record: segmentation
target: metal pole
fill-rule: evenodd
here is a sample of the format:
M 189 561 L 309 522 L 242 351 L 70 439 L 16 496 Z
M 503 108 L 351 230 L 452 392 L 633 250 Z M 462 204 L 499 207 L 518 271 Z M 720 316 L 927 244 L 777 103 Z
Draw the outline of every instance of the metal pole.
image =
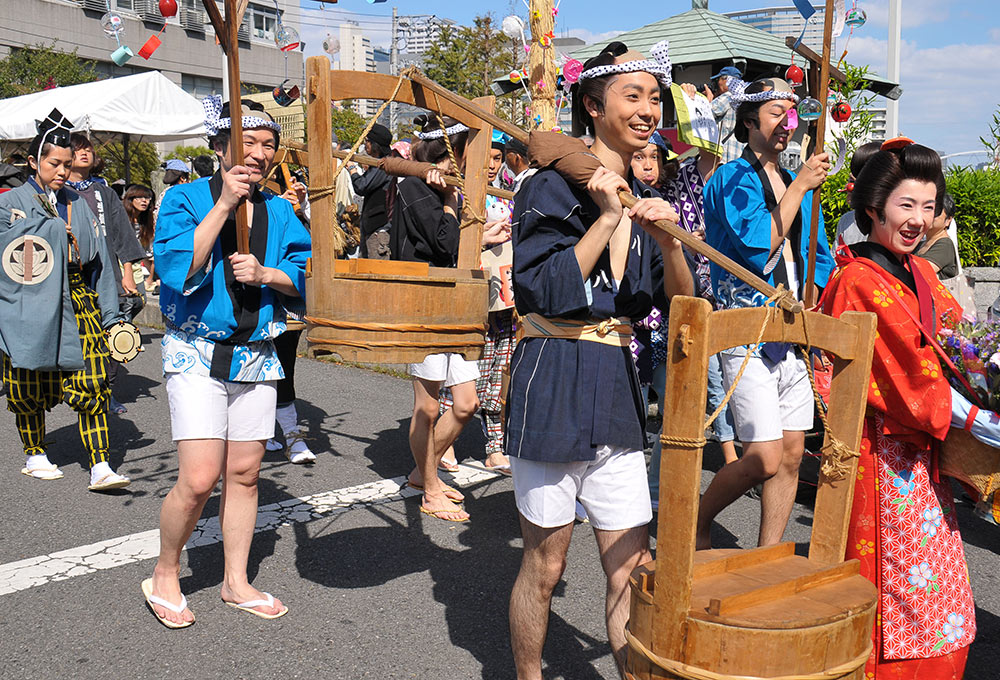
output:
M 399 59 L 398 44 L 398 8 L 394 6 L 392 14 L 392 25 L 390 49 L 390 73 L 394 76 L 398 76 Z M 397 124 L 397 106 L 396 102 L 390 102 L 389 112 L 390 132 L 394 136 Z
M 899 83 L 900 79 L 901 18 L 901 0 L 889 0 L 888 56 L 887 78 L 894 83 Z M 886 136 L 890 139 L 899 136 L 899 104 L 898 100 L 887 99 L 886 114 Z

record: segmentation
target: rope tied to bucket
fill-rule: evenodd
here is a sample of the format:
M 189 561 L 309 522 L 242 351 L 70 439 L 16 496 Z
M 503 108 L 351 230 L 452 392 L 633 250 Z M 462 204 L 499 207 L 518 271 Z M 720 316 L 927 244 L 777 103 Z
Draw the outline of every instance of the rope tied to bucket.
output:
M 640 654 L 645 660 L 661 669 L 686 680 L 832 680 L 845 677 L 864 665 L 873 651 L 871 642 L 861 655 L 837 666 L 812 673 L 806 673 L 769 677 L 738 675 L 714 672 L 662 657 L 651 651 L 626 628 L 625 636 L 631 650 Z

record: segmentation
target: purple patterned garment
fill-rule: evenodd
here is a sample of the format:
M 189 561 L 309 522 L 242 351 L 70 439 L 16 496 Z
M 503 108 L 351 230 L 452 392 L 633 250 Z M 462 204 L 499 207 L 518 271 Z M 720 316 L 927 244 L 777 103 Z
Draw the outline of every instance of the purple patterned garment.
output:
M 698 156 L 684 160 L 680 165 L 677 177 L 659 190 L 665 199 L 673 204 L 680 217 L 680 224 L 688 231 L 692 233 L 700 232 L 704 235 L 705 225 L 703 210 L 703 197 L 705 181 L 698 167 Z M 702 292 L 702 296 L 710 301 L 714 301 L 710 277 L 709 260 L 702 255 L 693 254 L 697 265 L 696 273 L 699 279 L 699 288 Z

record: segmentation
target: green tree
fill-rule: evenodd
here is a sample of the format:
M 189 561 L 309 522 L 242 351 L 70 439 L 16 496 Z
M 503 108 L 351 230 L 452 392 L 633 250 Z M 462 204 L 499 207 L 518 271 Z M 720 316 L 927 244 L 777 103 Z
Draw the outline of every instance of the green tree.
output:
M 179 159 L 187 162 L 196 157 L 205 155 L 214 156 L 214 153 L 208 147 L 203 145 L 193 146 L 178 145 L 165 156 L 164 160 L 175 159 Z
M 985 137 L 980 137 L 980 140 L 990 155 L 990 160 L 996 168 L 1000 165 L 1000 106 L 994 114 L 989 135 Z
M 337 140 L 342 143 L 354 144 L 363 132 L 367 122 L 351 108 L 349 101 L 343 102 L 344 108 L 340 109 L 335 108 L 332 112 L 332 122 L 333 132 Z
M 151 186 L 150 174 L 159 167 L 161 162 L 154 144 L 149 142 L 130 142 L 129 148 L 131 172 L 131 182 Z M 100 146 L 97 150 L 98 155 L 105 161 L 105 167 L 103 175 L 109 183 L 119 179 L 125 180 L 125 169 L 123 144 L 118 141 L 110 141 Z
M 835 174 L 829 176 L 821 189 L 821 198 L 825 227 L 831 243 L 835 237 L 837 221 L 851 209 L 847 201 L 847 194 L 843 191 L 849 179 L 850 173 L 849 167 L 851 158 L 858 147 L 870 140 L 873 125 L 874 115 L 870 109 L 876 97 L 865 89 L 868 85 L 868 66 L 857 67 L 846 64 L 842 69 L 846 77 L 844 83 L 833 82 L 830 91 L 836 93 L 851 106 L 852 114 L 846 125 L 841 128 L 840 133 L 827 140 L 827 150 L 837 146 L 837 139 L 843 139 L 846 145 L 844 167 Z
M 492 94 L 491 85 L 493 79 L 522 67 L 523 51 L 519 40 L 513 40 L 504 35 L 492 13 L 476 16 L 472 26 L 462 27 L 444 26 L 437 38 L 430 46 L 424 56 L 426 75 L 448 89 L 470 99 Z M 516 124 L 523 124 L 523 108 L 519 94 L 498 99 L 496 109 L 497 115 Z
M 98 75 L 94 68 L 95 62 L 78 58 L 75 47 L 71 53 L 56 50 L 56 40 L 49 45 L 38 44 L 33 47 L 14 48 L 6 58 L 0 59 L 0 98 L 8 98 L 32 93 L 57 86 L 67 86 L 98 80 Z

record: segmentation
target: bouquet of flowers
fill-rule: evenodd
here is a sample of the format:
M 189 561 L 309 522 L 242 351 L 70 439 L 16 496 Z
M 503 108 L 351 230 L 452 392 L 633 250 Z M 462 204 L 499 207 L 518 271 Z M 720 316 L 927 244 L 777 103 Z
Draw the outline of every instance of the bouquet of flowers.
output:
M 1000 412 L 1000 321 L 971 322 L 958 319 L 949 310 L 942 318 L 942 327 L 939 334 L 939 340 L 946 353 L 971 386 L 976 394 L 971 394 L 958 378 L 949 374 L 949 381 L 958 392 L 974 403 L 981 403 L 994 412 Z

